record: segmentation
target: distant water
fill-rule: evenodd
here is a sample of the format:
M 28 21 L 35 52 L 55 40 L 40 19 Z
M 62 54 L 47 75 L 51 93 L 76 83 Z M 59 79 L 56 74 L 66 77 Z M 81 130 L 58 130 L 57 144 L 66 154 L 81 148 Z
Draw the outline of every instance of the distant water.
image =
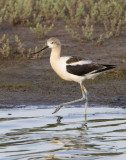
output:
M 29 106 L 25 107 L 8 109 L 0 109 L 0 160 L 44 160 L 48 159 L 63 160 L 120 160 L 126 160 L 126 109 L 118 108 L 110 108 L 106 106 L 99 106 L 101 107 L 94 106 L 88 108 L 87 121 L 87 127 L 85 126 L 84 119 L 84 107 L 72 106 L 69 108 L 63 107 L 57 114 L 53 115 L 51 114 L 54 110 L 53 106 Z

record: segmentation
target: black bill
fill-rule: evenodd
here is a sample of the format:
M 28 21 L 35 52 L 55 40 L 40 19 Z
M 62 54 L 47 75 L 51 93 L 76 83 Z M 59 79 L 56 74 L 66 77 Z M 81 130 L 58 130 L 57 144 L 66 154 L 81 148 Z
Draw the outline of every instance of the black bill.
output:
M 31 56 L 37 54 L 46 49 L 50 47 L 49 46 L 45 46 L 45 47 L 38 51 L 31 54 Z

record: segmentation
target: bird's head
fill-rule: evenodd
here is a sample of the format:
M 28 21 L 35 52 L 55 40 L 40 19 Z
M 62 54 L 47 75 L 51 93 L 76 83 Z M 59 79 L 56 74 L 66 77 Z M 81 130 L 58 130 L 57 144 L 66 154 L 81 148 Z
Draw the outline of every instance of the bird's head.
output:
M 61 44 L 59 40 L 60 39 L 58 39 L 54 37 L 51 38 L 47 40 L 47 44 L 48 48 L 54 48 L 60 46 Z
M 55 48 L 59 46 L 60 48 L 61 44 L 60 41 L 58 41 L 60 40 L 54 37 L 53 37 L 49 39 L 48 38 L 46 46 L 40 50 L 31 54 L 32 55 L 34 55 L 48 48 L 52 48 L 51 49 Z

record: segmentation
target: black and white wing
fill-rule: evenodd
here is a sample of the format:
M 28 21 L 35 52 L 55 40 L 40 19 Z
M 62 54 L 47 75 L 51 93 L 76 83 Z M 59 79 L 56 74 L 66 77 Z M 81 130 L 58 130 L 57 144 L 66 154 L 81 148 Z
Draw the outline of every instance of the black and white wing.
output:
M 66 64 L 66 68 L 67 72 L 68 72 L 75 75 L 79 76 L 83 76 L 87 74 L 94 74 L 106 71 L 107 70 L 109 70 L 115 68 L 115 66 L 113 65 L 104 65 L 91 62 L 93 61 L 83 59 L 79 57 L 70 57 L 66 62 L 67 66 Z

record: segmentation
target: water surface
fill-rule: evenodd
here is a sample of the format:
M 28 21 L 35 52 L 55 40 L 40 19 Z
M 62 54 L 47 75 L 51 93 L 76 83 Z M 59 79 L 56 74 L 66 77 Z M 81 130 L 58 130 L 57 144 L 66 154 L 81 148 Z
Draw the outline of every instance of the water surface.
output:
M 69 160 L 80 160 L 84 159 L 89 160 L 121 160 L 126 160 L 126 110 L 121 108 L 110 108 L 106 106 L 99 106 L 101 107 L 94 106 L 88 108 L 87 121 L 87 126 L 85 126 L 84 117 L 84 108 L 80 106 L 79 107 L 74 105 L 69 108 L 64 108 L 60 110 L 56 115 L 51 115 L 54 110 L 54 106 L 28 106 L 23 108 L 3 109 L 0 110 L 0 160 L 40 160 L 44 159 Z

